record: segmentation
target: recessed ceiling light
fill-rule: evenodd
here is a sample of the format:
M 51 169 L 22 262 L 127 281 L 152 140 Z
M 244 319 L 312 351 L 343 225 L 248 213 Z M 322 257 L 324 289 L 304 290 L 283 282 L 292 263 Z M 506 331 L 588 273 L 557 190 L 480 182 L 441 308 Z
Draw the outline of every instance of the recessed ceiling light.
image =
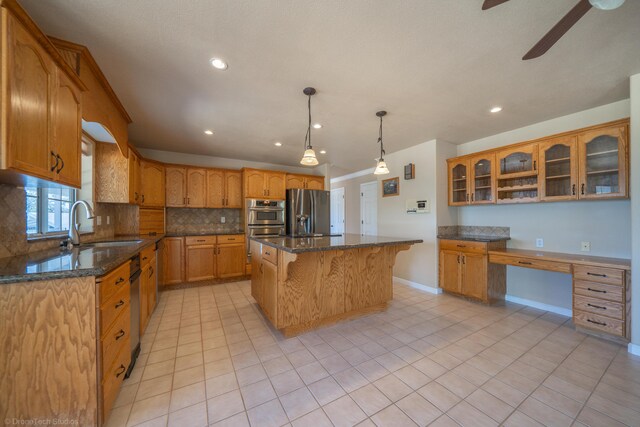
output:
M 206 130 L 203 132 L 207 135 L 213 135 L 214 132 L 211 130 Z
M 492 113 L 497 113 L 501 111 L 502 111 L 502 107 L 498 106 L 496 106 L 490 109 L 491 114 Z
M 228 68 L 228 64 L 224 61 L 222 59 L 216 58 L 212 58 L 210 61 L 211 65 L 215 68 L 221 70 L 225 70 Z
M 275 142 L 274 145 L 278 147 L 282 146 L 283 144 L 280 142 Z
M 328 152 L 325 150 L 320 150 L 320 154 L 325 154 Z
M 322 128 L 322 125 L 318 123 L 314 123 L 316 124 L 313 124 L 313 128 L 315 129 L 319 129 Z

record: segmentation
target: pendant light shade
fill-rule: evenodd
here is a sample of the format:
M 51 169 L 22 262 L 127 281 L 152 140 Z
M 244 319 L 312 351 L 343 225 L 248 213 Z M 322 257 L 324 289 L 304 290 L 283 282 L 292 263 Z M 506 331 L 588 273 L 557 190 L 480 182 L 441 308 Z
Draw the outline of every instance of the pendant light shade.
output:
M 380 143 L 380 157 L 378 158 L 377 165 L 373 173 L 376 175 L 382 175 L 389 174 L 389 170 L 383 157 L 385 152 L 383 145 L 382 134 L 382 118 L 387 114 L 386 111 L 380 111 L 376 113 L 376 116 L 380 118 L 379 133 L 379 137 L 377 142 Z
M 303 90 L 304 94 L 308 96 L 308 127 L 304 142 L 305 146 L 304 154 L 300 162 L 302 165 L 309 166 L 314 166 L 319 164 L 315 152 L 312 147 L 311 142 L 311 96 L 315 94 L 316 90 L 312 87 L 308 87 Z

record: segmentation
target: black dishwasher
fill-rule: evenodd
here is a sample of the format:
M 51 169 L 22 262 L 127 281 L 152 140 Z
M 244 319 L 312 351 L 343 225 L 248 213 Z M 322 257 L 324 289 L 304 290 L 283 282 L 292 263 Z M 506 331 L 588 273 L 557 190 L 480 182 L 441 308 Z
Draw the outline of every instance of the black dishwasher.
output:
M 131 352 L 131 362 L 126 373 L 125 378 L 129 377 L 134 366 L 137 358 L 140 352 L 140 276 L 141 272 L 140 267 L 140 260 L 139 256 L 136 256 L 131 259 L 130 270 L 130 330 Z

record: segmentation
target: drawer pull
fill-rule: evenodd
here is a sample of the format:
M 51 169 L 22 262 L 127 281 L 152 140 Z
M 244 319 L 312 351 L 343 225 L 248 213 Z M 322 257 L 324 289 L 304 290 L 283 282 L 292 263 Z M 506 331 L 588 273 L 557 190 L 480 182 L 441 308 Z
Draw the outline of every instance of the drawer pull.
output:
M 532 265 L 532 262 L 524 261 L 518 261 L 519 264 L 528 265 Z
M 205 242 L 205 240 L 203 239 L 198 239 L 197 242 Z
M 235 241 L 237 239 L 233 238 L 228 238 L 227 240 L 231 241 Z
M 270 252 L 265 252 L 265 255 L 270 256 Z
M 598 325 L 603 326 L 607 326 L 607 324 L 603 322 L 600 322 L 589 319 L 587 319 L 588 322 Z
M 126 367 L 125 366 L 121 364 L 117 372 L 116 373 L 116 378 L 117 378 L 121 375 L 126 371 Z
M 149 258 L 145 256 L 145 257 L 142 258 L 143 261 L 148 259 Z
M 124 302 L 125 301 L 121 300 L 117 303 L 116 303 L 114 308 L 117 308 L 125 304 L 124 303 Z
M 464 248 L 467 246 L 465 245 L 457 244 L 457 247 Z
M 599 309 L 606 310 L 607 308 L 607 307 L 596 305 L 589 303 L 587 303 L 587 307 L 588 306 Z
M 602 277 L 605 278 L 608 276 L 605 274 L 600 274 L 588 272 L 587 271 L 587 275 L 598 277 Z
M 592 288 L 587 288 L 588 290 L 593 292 L 604 293 L 605 293 L 606 295 L 607 291 L 594 289 Z
M 117 280 L 116 280 L 115 284 L 117 285 L 124 282 L 125 280 L 125 279 L 121 277 Z
M 124 336 L 125 334 L 124 330 L 121 329 L 118 333 L 118 334 L 115 335 L 115 340 L 118 340 Z

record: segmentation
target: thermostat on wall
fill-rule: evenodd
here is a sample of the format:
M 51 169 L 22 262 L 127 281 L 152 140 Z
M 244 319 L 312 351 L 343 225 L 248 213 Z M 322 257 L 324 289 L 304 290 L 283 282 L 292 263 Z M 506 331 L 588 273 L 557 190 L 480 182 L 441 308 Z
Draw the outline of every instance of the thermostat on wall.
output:
M 417 214 L 430 213 L 430 208 L 429 201 L 425 199 L 424 200 L 406 199 L 406 212 L 409 214 Z

